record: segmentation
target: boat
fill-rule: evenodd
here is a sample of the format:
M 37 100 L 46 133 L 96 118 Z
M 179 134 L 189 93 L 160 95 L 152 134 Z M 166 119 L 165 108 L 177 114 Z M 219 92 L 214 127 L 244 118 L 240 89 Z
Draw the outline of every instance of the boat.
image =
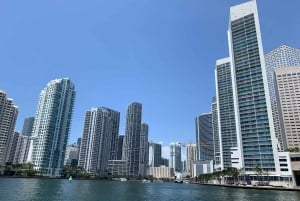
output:
M 123 181 L 127 181 L 127 179 L 125 178 L 120 178 L 120 181 L 125 182 Z
M 142 183 L 150 183 L 152 181 L 144 179 L 143 179 Z

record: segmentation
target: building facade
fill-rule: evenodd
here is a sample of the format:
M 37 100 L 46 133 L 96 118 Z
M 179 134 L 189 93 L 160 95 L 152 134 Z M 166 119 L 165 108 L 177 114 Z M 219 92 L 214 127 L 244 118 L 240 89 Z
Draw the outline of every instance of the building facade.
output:
M 27 136 L 29 136 L 30 137 L 32 132 L 34 121 L 34 117 L 27 117 L 29 118 L 25 118 L 22 130 L 22 135 Z
M 213 132 L 214 156 L 214 167 L 216 171 L 220 171 L 221 169 L 221 158 L 220 139 L 219 128 L 218 109 L 218 104 L 216 96 L 214 98 L 213 96 L 212 111 L 212 126 Z M 195 160 L 199 158 L 198 153 L 196 150 Z
M 9 145 L 14 132 L 15 125 L 18 113 L 18 107 L 14 105 L 13 100 L 14 99 L 8 98 L 6 96 L 6 92 L 0 90 L 0 141 L 0 165 L 4 165 L 7 160 L 5 159 L 10 156 L 9 155 L 8 150 L 9 152 Z
M 152 142 L 149 142 L 149 158 L 148 162 L 149 160 L 148 166 L 151 167 L 157 167 L 161 166 L 162 147 L 161 144 L 156 143 Z
M 214 150 L 213 135 L 212 120 L 212 116 L 211 112 L 206 114 L 202 114 L 196 117 L 195 121 L 196 125 L 196 135 L 197 153 L 198 157 L 197 160 L 213 160 L 214 158 Z
M 142 123 L 141 126 L 140 144 L 140 166 L 139 175 L 144 176 L 145 176 L 148 166 L 148 157 L 149 153 L 148 144 L 148 134 L 149 128 L 148 124 L 144 123 Z
M 79 149 L 79 148 L 78 144 L 70 144 L 68 145 L 67 145 L 65 153 L 64 165 L 66 165 L 73 166 L 73 167 L 77 166 L 78 162 L 78 158 L 79 154 L 78 155 Z
M 117 140 L 117 160 L 121 160 L 122 159 L 123 147 L 124 135 L 118 135 Z
M 276 174 L 280 171 L 277 159 L 277 147 L 274 129 L 271 106 L 263 50 L 256 1 L 250 1 L 230 8 L 230 18 L 228 34 L 229 44 L 229 50 L 232 66 L 233 92 L 238 142 L 238 149 L 241 153 L 240 165 L 243 167 L 246 174 L 255 174 L 255 167 L 258 165 L 261 169 L 269 174 Z
M 298 148 L 300 151 L 300 65 L 293 67 L 279 68 L 275 69 L 275 86 L 276 95 L 278 100 L 277 103 L 279 115 L 280 128 L 281 128 L 284 134 L 282 137 L 283 144 L 286 144 L 285 148 Z
M 267 72 L 268 84 L 270 94 L 272 110 L 273 118 L 274 122 L 275 134 L 278 140 L 278 151 L 282 151 L 287 148 L 286 140 L 282 137 L 285 136 L 284 129 L 280 127 L 279 113 L 278 109 L 278 105 L 275 92 L 275 69 L 279 68 L 290 67 L 300 65 L 300 49 L 294 48 L 286 45 L 282 45 L 266 54 L 265 56 L 265 60 Z
M 141 132 L 142 110 L 142 105 L 141 103 L 133 102 L 128 107 L 126 117 L 126 122 L 125 135 L 123 145 L 123 151 L 122 160 L 126 160 L 128 164 L 127 175 L 132 176 L 138 176 L 139 174 L 140 160 L 140 148 Z
M 31 139 L 32 139 L 29 152 L 29 160 L 31 160 L 35 169 L 45 176 L 60 176 L 62 172 L 66 148 L 69 135 L 75 97 L 75 88 L 73 83 L 67 78 L 60 79 L 56 79 L 49 82 L 45 88 L 41 91 L 37 108 L 35 118 Z
M 170 152 L 169 167 L 174 169 L 175 172 L 181 172 L 182 170 L 181 152 L 181 144 L 178 142 L 172 142 L 174 143 L 170 143 Z
M 233 97 L 232 80 L 230 58 L 225 58 L 216 61 L 215 75 L 216 85 L 217 102 L 218 114 L 218 127 L 220 147 L 220 169 L 223 170 L 231 166 L 231 147 L 237 147 L 237 138 L 235 118 L 234 105 Z
M 148 170 L 147 175 L 150 175 L 154 177 L 155 178 L 173 178 L 174 176 L 174 169 L 170 167 L 161 166 L 159 167 L 149 167 Z
M 102 175 L 107 175 L 107 171 L 108 161 L 110 158 L 112 142 L 112 136 L 116 130 L 115 126 L 119 120 L 120 113 L 116 111 L 103 107 L 98 108 L 94 108 L 86 112 L 83 133 L 81 141 L 81 145 L 79 157 L 78 166 L 83 168 L 90 173 Z

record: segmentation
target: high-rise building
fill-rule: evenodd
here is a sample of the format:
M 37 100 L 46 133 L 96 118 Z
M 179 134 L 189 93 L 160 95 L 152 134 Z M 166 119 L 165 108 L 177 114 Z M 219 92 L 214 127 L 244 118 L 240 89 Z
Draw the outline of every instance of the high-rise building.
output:
M 18 142 L 20 135 L 20 133 L 16 131 L 15 131 L 11 138 L 10 142 L 8 146 L 8 150 L 6 160 L 6 162 L 13 163 L 17 147 Z
M 34 117 L 27 117 L 29 118 L 25 118 L 22 131 L 22 135 L 27 136 L 29 136 L 30 137 L 32 132 L 34 121 Z
M 15 151 L 13 160 L 13 164 L 24 163 L 26 163 L 28 155 L 29 148 L 30 144 L 30 141 L 29 136 L 21 135 L 19 135 Z
M 107 173 L 108 160 L 110 159 L 111 150 L 112 142 L 112 136 L 116 129 L 116 125 L 119 121 L 120 113 L 116 111 L 107 108 L 102 107 L 98 108 L 94 108 L 86 112 L 83 132 L 79 157 L 78 165 L 83 168 L 87 171 L 91 173 L 97 173 L 100 175 L 106 175 Z
M 173 142 L 171 143 L 170 144 L 170 152 L 169 167 L 174 169 L 175 172 L 181 172 L 182 170 L 181 152 L 181 144 L 178 142 Z
M 128 175 L 133 176 L 138 176 L 139 174 L 140 156 L 140 143 L 141 137 L 140 139 L 141 132 L 142 110 L 142 105 L 141 103 L 133 102 L 128 107 L 126 117 L 126 122 L 125 135 L 123 145 L 123 151 L 122 160 L 126 160 L 127 162 L 127 167 Z
M 278 147 L 279 151 L 282 151 L 287 148 L 285 141 L 285 139 L 281 138 L 285 135 L 284 130 L 284 129 L 280 127 L 280 123 L 279 118 L 277 103 L 275 92 L 275 77 L 274 79 L 275 72 L 274 74 L 275 69 L 279 68 L 290 67 L 300 65 L 300 49 L 294 48 L 286 45 L 282 45 L 266 54 L 265 56 L 265 60 L 267 72 L 268 84 L 270 94 L 272 110 L 274 125 L 275 130 L 275 134 L 278 140 Z
M 74 167 L 77 166 L 78 162 L 78 158 L 79 146 L 76 144 L 69 144 L 71 145 L 67 145 L 65 153 L 64 165 L 69 165 Z
M 45 88 L 41 91 L 37 108 L 35 118 L 32 134 L 32 140 L 31 147 L 29 151 L 29 160 L 31 157 L 35 170 L 46 176 L 59 176 L 62 172 L 65 154 L 70 128 L 73 111 L 73 108 L 75 96 L 75 88 L 73 83 L 67 78 L 63 78 L 61 79 L 55 79 L 50 81 Z
M 148 156 L 149 152 L 148 147 L 148 132 L 149 128 L 148 124 L 144 123 L 142 123 L 141 126 L 140 143 L 140 166 L 139 175 L 144 176 L 146 175 L 147 167 L 148 169 Z
M 184 146 L 186 146 L 186 170 L 190 175 L 191 177 L 193 174 L 193 165 L 196 160 L 196 152 L 197 154 L 196 148 L 196 144 L 191 143 Z
M 148 166 L 151 167 L 159 167 L 161 164 L 162 148 L 161 144 L 156 143 L 152 142 L 149 142 L 149 161 Z
M 8 150 L 9 152 L 8 146 L 9 148 L 10 141 L 14 133 L 14 130 L 17 117 L 18 113 L 18 107 L 13 104 L 13 99 L 9 98 L 6 97 L 6 92 L 0 90 L 0 141 L 0 165 L 4 165 L 6 161 L 6 157 L 9 157 Z
M 283 142 L 286 148 L 296 148 L 300 149 L 300 65 L 293 67 L 279 68 L 275 69 L 275 89 L 276 93 L 275 93 L 278 98 L 278 106 L 280 127 L 285 135 L 282 136 Z
M 169 159 L 165 158 L 161 158 L 161 166 L 169 167 Z
M 214 153 L 213 138 L 212 119 L 212 114 L 210 113 L 205 113 L 207 114 L 202 114 L 196 117 L 195 121 L 196 125 L 196 136 L 197 152 L 197 156 L 198 156 L 197 160 L 213 160 L 214 158 Z
M 265 65 L 258 14 L 256 1 L 250 1 L 230 8 L 230 18 L 228 34 L 229 44 L 230 61 L 232 70 L 233 88 L 233 92 L 238 142 L 237 150 L 241 153 L 240 167 L 243 167 L 246 174 L 255 174 L 255 167 L 258 167 L 269 174 L 275 174 L 279 171 L 277 157 L 277 148 L 273 122 L 272 113 Z
M 218 111 L 217 98 L 216 97 L 217 96 L 213 97 L 212 108 L 212 124 L 213 134 L 214 152 L 214 167 L 216 171 L 220 171 L 221 169 L 221 158 L 220 145 L 220 141 L 219 136 L 220 138 L 219 131 L 219 124 L 218 115 Z M 195 159 L 197 159 L 199 158 L 197 154 L 199 153 L 196 151 Z M 197 148 L 196 149 L 197 151 Z
M 109 160 L 117 160 L 117 156 L 118 142 L 119 129 L 120 119 L 120 112 L 115 112 L 117 111 L 110 110 L 112 124 L 112 128 L 111 147 Z
M 225 58 L 216 61 L 215 75 L 216 85 L 217 102 L 218 114 L 217 113 L 218 119 L 218 127 L 219 147 L 216 147 L 221 150 L 220 152 L 220 169 L 222 170 L 232 166 L 231 163 L 231 148 L 237 147 L 237 138 L 235 118 L 234 105 L 233 93 L 232 84 L 232 78 L 231 71 L 230 58 Z M 215 145 L 217 145 L 217 141 L 215 141 Z M 215 137 L 214 140 L 218 138 Z M 214 136 L 216 136 L 215 132 Z
M 115 160 L 122 160 L 123 146 L 124 135 L 119 135 L 117 138 L 117 159 Z

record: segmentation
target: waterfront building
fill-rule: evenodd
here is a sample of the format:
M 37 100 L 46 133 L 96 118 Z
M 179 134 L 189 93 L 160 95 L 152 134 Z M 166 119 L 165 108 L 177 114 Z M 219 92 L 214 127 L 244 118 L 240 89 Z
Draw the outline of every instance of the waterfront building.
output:
M 148 148 L 148 132 L 149 128 L 148 124 L 144 123 L 142 123 L 141 126 L 140 143 L 140 162 L 139 175 L 144 176 L 145 176 L 148 166 L 149 149 Z
M 298 148 L 300 151 L 300 65 L 293 67 L 279 68 L 275 69 L 275 85 L 276 97 L 278 97 L 278 102 L 277 100 L 278 107 L 280 127 L 284 134 L 282 137 L 283 143 L 285 148 Z
M 86 112 L 83 132 L 79 157 L 78 166 L 82 167 L 87 171 L 91 173 L 96 173 L 100 175 L 106 175 L 107 171 L 108 161 L 110 157 L 111 151 L 112 140 L 112 136 L 116 129 L 114 126 L 119 122 L 119 118 L 115 118 L 120 116 L 119 112 L 103 107 L 93 108 Z
M 151 167 L 160 167 L 161 165 L 162 148 L 161 144 L 155 143 L 153 142 L 149 142 L 149 161 L 148 166 Z
M 15 131 L 10 140 L 8 147 L 6 162 L 13 163 L 17 147 L 18 142 L 20 135 L 20 133 L 16 131 Z
M 29 136 L 30 137 L 32 132 L 34 121 L 34 117 L 27 117 L 29 118 L 25 118 L 22 131 L 22 135 L 27 136 Z
M 122 159 L 123 145 L 124 135 L 118 135 L 117 140 L 117 160 L 121 160 Z
M 147 175 L 150 175 L 154 177 L 155 178 L 173 178 L 174 176 L 174 168 L 163 166 L 159 166 L 161 167 L 149 167 L 148 170 Z
M 112 131 L 111 143 L 110 155 L 109 160 L 116 160 L 117 158 L 118 139 L 119 132 L 120 116 L 120 112 L 118 112 L 111 110 L 110 112 L 112 124 Z
M 243 167 L 246 174 L 255 174 L 255 167 L 258 165 L 261 169 L 269 174 L 279 174 L 279 169 L 276 139 L 273 122 L 271 106 L 265 65 L 257 7 L 255 1 L 250 1 L 245 3 L 231 7 L 230 10 L 230 18 L 228 34 L 229 44 L 229 54 L 230 52 L 233 86 L 233 93 L 234 101 L 237 137 L 238 139 L 237 148 L 241 153 L 241 157 L 239 161 L 241 167 Z
M 219 170 L 223 170 L 227 168 L 232 167 L 231 160 L 231 147 L 237 147 L 237 137 L 235 117 L 234 106 L 231 69 L 230 58 L 225 58 L 216 61 L 215 75 L 216 85 L 217 102 L 218 114 L 217 113 L 218 119 L 218 137 L 214 134 L 215 137 L 214 140 L 219 138 L 219 147 L 216 147 L 218 151 L 220 148 L 220 158 L 217 158 L 216 162 L 220 162 Z M 215 140 L 215 148 L 217 144 Z
M 64 165 L 66 165 L 73 166 L 73 167 L 77 166 L 78 162 L 78 155 L 79 157 L 78 151 L 79 153 L 79 148 L 78 144 L 74 144 L 76 143 L 68 145 L 67 145 L 65 153 Z
M 196 125 L 196 136 L 197 152 L 197 156 L 198 156 L 197 160 L 213 160 L 214 158 L 214 153 L 213 138 L 212 119 L 212 114 L 210 113 L 206 113 L 200 115 L 196 117 L 195 121 Z
M 272 110 L 274 125 L 275 130 L 275 134 L 278 140 L 278 151 L 282 151 L 287 148 L 286 140 L 283 137 L 285 136 L 284 129 L 280 125 L 278 106 L 278 105 L 275 92 L 275 79 L 274 77 L 275 73 L 275 69 L 279 68 L 290 67 L 300 65 L 300 49 L 294 48 L 286 45 L 282 45 L 277 48 L 273 50 L 266 54 L 265 55 L 265 60 L 267 72 L 268 84 L 270 94 Z
M 55 79 L 50 81 L 45 88 L 41 91 L 37 108 L 35 118 L 31 139 L 32 139 L 29 152 L 29 160 L 31 159 L 35 169 L 45 176 L 60 176 L 62 172 L 65 154 L 65 149 L 67 145 L 73 111 L 73 108 L 75 96 L 75 88 L 73 83 L 67 78 L 63 78 L 61 79 Z
M 108 160 L 108 165 L 107 170 L 108 168 L 108 172 L 110 175 L 119 176 L 126 176 L 127 174 L 127 161 L 123 160 Z
M 177 142 L 173 142 L 171 143 L 170 144 L 170 152 L 169 167 L 174 169 L 175 172 L 181 172 L 182 170 L 181 153 L 181 143 Z
M 203 160 L 199 161 L 195 161 L 193 165 L 194 166 L 193 169 L 194 170 L 193 173 L 192 177 L 194 178 L 200 175 L 201 174 L 207 174 L 212 173 L 214 172 L 213 161 L 213 160 Z
M 185 145 L 186 149 L 186 172 L 188 172 L 191 177 L 193 174 L 193 166 L 194 162 L 196 159 L 196 155 L 197 151 L 196 148 L 196 144 L 192 143 Z
M 8 98 L 6 96 L 6 92 L 0 90 L 0 141 L 0 165 L 4 165 L 7 160 L 5 159 L 10 156 L 9 155 L 8 150 L 9 152 L 9 147 L 11 139 L 14 133 L 14 130 L 17 117 L 18 113 L 18 107 L 14 105 L 13 100 L 14 99 Z
M 24 163 L 26 163 L 28 155 L 29 148 L 30 144 L 30 137 L 26 135 L 19 135 L 18 138 L 17 143 L 13 160 L 13 164 Z
M 140 158 L 140 149 L 141 131 L 142 109 L 142 105 L 141 103 L 133 102 L 128 107 L 126 117 L 126 122 L 125 135 L 123 145 L 123 151 L 122 160 L 126 160 L 128 164 L 127 167 L 128 167 L 127 171 L 129 176 L 138 176 L 139 174 Z
M 216 95 L 214 98 L 213 96 L 212 111 L 212 124 L 213 134 L 214 160 L 214 168 L 216 171 L 220 171 L 221 169 L 221 155 L 220 144 L 220 140 L 219 138 L 221 137 L 219 132 L 219 128 L 218 111 L 218 105 Z M 199 153 L 196 151 L 195 159 L 198 159 L 199 157 L 197 154 Z

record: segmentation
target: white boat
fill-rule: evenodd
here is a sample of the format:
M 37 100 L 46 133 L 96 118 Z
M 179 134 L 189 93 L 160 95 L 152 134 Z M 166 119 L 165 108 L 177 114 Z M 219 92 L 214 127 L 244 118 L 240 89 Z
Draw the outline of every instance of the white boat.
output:
M 144 179 L 142 182 L 143 183 L 150 183 L 152 181 Z
M 122 181 L 127 181 L 127 179 L 125 178 L 120 178 L 120 181 L 124 182 Z

